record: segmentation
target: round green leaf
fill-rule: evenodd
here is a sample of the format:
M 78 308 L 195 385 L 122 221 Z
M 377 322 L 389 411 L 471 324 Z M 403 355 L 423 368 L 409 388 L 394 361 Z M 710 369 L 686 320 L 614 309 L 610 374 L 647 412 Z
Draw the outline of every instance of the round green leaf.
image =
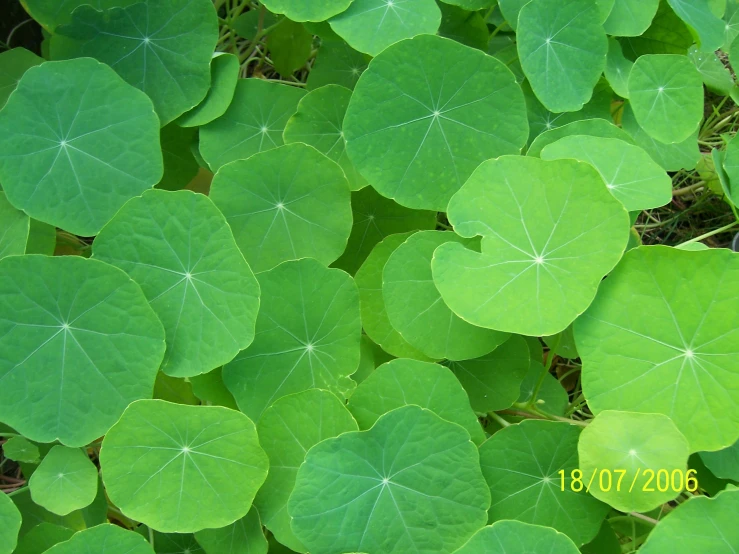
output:
M 616 410 L 666 414 L 689 441 L 691 452 L 724 448 L 734 443 L 739 436 L 739 388 L 736 383 L 739 372 L 739 290 L 727 284 L 739 279 L 739 258 L 728 250 L 687 251 L 660 246 L 649 246 L 632 249 L 603 284 L 594 303 L 575 324 L 575 336 L 582 363 L 582 386 L 590 408 L 595 415 L 604 410 Z
M 211 122 L 225 113 L 233 99 L 238 80 L 240 66 L 238 57 L 232 54 L 217 52 L 213 57 L 210 63 L 211 81 L 210 89 L 201 103 L 178 118 L 176 123 L 183 127 L 199 127 Z
M 638 36 L 644 33 L 649 27 L 659 7 L 660 0 L 616 0 L 610 13 L 604 24 L 604 28 L 607 34 L 613 36 Z
M 693 554 L 698 551 L 714 554 L 734 554 L 736 545 L 739 544 L 739 528 L 736 524 L 736 515 L 739 511 L 739 489 L 731 489 L 723 492 L 712 498 L 703 496 L 693 497 L 669 513 L 649 535 L 645 543 L 639 550 L 640 554 Z
M 313 259 L 305 258 L 301 260 L 286 262 L 258 276 L 262 292 L 262 304 L 257 318 L 256 337 L 252 345 L 223 368 L 223 380 L 236 399 L 240 409 L 255 420 L 276 400 L 286 395 L 314 388 L 329 389 L 343 398 L 354 385 L 348 377 L 357 369 L 359 363 L 361 331 L 358 292 L 353 280 L 343 271 L 327 268 Z
M 351 90 L 338 85 L 327 85 L 310 92 L 300 100 L 296 113 L 291 117 L 286 126 L 283 135 L 283 139 L 286 144 L 301 142 L 314 147 L 319 151 L 340 165 L 346 176 L 351 190 L 358 190 L 366 186 L 366 182 L 354 168 L 346 153 L 343 126 L 344 117 L 352 94 Z
M 582 431 L 578 445 L 578 452 L 583 483 L 595 482 L 589 489 L 592 495 L 622 512 L 646 512 L 676 498 L 682 491 L 672 489 L 674 484 L 683 483 L 688 461 L 688 442 L 669 418 L 660 414 L 622 412 L 606 410 L 602 412 Z M 667 477 L 661 474 L 667 471 Z M 660 487 L 667 487 L 665 492 Z M 679 476 L 679 481 L 673 473 Z
M 574 135 L 583 135 L 595 137 L 610 138 L 619 139 L 633 144 L 633 140 L 629 134 L 609 121 L 597 118 L 595 119 L 588 119 L 572 122 L 557 128 L 551 129 L 537 136 L 530 146 L 527 151 L 527 156 L 539 156 L 544 147 L 566 137 Z
M 604 70 L 608 45 L 598 9 L 593 0 L 572 0 L 563 4 L 560 0 L 532 0 L 521 9 L 518 20 L 517 41 L 519 55 L 522 67 L 537 97 L 548 110 L 554 112 L 572 112 L 580 110 L 592 97 L 593 90 Z
M 344 125 L 348 153 L 358 171 L 381 194 L 411 208 L 444 211 L 452 195 L 458 190 L 481 161 L 504 154 L 518 154 L 528 135 L 523 96 L 513 74 L 498 60 L 479 51 L 440 37 L 423 35 L 392 45 L 375 58 L 360 79 L 350 102 Z
M 0 496 L 0 554 L 10 554 L 14 551 L 17 541 L 22 519 L 21 514 L 11 499 L 4 492 Z
M 411 236 L 391 254 L 383 270 L 382 293 L 390 322 L 406 341 L 430 358 L 460 360 L 479 357 L 492 351 L 508 338 L 507 334 L 474 326 L 456 315 L 444 302 L 433 281 L 431 267 L 432 257 L 436 248 L 443 244 L 450 243 L 472 245 L 472 241 L 463 239 L 451 232 L 437 231 L 419 231 Z
M 119 9 L 100 11 L 90 6 L 82 6 L 74 11 L 71 23 L 57 29 L 51 44 L 53 59 L 63 59 L 81 57 L 92 57 L 112 67 L 129 83 L 145 92 L 152 100 L 163 126 L 199 104 L 205 97 L 211 85 L 210 62 L 218 37 L 218 23 L 215 10 L 210 0 L 187 0 L 187 4 L 177 0 L 149 0 Z
M 734 87 L 734 79 L 729 70 L 714 52 L 707 52 L 699 49 L 695 46 L 692 46 L 687 55 L 701 75 L 703 81 L 707 88 L 721 95 L 728 96 Z
M 215 529 L 206 529 L 199 531 L 194 535 L 206 554 L 267 554 L 268 544 L 261 525 L 259 514 L 253 506 L 246 516 L 226 527 Z
M 311 257 L 325 264 L 335 261 L 345 249 L 352 225 L 350 189 L 345 175 L 338 165 L 312 147 L 299 142 L 257 154 L 246 160 L 239 160 L 221 168 L 213 180 L 210 195 L 214 203 L 224 214 L 233 231 L 237 244 L 255 272 L 262 272 L 288 260 Z
M 672 55 L 647 55 L 639 57 L 632 68 L 628 82 L 629 97 L 637 122 L 648 134 L 657 140 L 669 144 L 679 143 L 690 137 L 697 129 L 703 116 L 704 106 L 703 85 L 701 77 L 696 68 L 686 56 Z
M 0 230 L 0 259 L 12 255 L 21 255 L 25 253 L 27 243 L 30 229 L 30 219 L 26 214 L 12 206 L 7 200 L 4 192 L 0 191 Z
M 154 554 L 154 551 L 146 540 L 140 535 L 134 532 L 126 530 L 116 525 L 106 523 L 80 531 L 74 535 L 69 540 L 57 544 L 45 552 L 45 554 L 79 554 L 83 553 L 108 554 Z
M 726 24 L 716 15 L 712 11 L 708 2 L 701 0 L 667 0 L 667 1 L 676 14 L 698 34 L 701 49 L 707 52 L 712 52 L 720 48 L 723 44 Z
M 335 41 L 324 41 L 321 45 L 307 80 L 307 90 L 313 90 L 329 84 L 340 85 L 353 90 L 357 81 L 368 65 L 368 56 L 353 49 L 340 39 Z
M 288 500 L 293 490 L 298 469 L 303 462 L 308 450 L 317 443 L 345 432 L 358 430 L 357 423 L 342 401 L 329 391 L 313 389 L 286 396 L 278 400 L 264 412 L 258 423 L 259 440 L 270 460 L 269 476 L 257 495 L 255 503 L 265 525 L 281 543 L 298 552 L 307 552 L 306 548 L 292 532 L 287 507 Z
M 663 206 L 672 200 L 672 179 L 643 149 L 618 139 L 602 138 L 573 134 L 545 147 L 541 153 L 541 158 L 545 160 L 565 159 L 569 158 L 588 163 L 598 171 L 614 197 L 618 199 L 628 211 L 638 211 Z
M 294 491 L 288 503 L 293 531 L 309 550 L 326 554 L 352 552 L 400 553 L 411 552 L 426 554 L 454 551 L 485 523 L 490 497 L 481 474 L 477 452 L 466 431 L 457 425 L 443 420 L 432 412 L 415 406 L 405 406 L 383 415 L 370 430 L 346 433 L 321 442 L 310 449 L 298 472 Z
M 62 446 L 54 446 L 44 458 L 31 477 L 29 483 L 31 495 L 34 502 L 48 510 L 59 515 L 66 515 L 75 510 L 81 509 L 91 504 L 96 496 L 98 483 L 98 473 L 96 468 L 85 452 L 78 448 L 70 448 Z
M 169 192 L 154 190 L 128 202 L 102 230 L 92 245 L 94 257 L 123 269 L 140 285 L 155 312 L 164 324 L 168 348 L 161 369 L 170 376 L 187 377 L 205 373 L 231 360 L 252 342 L 259 303 L 259 286 L 252 272 L 238 248 L 226 220 L 208 197 L 188 191 Z
M 495 523 L 480 530 L 461 548 L 454 554 L 519 554 L 523 553 L 532 554 L 579 554 L 579 551 L 570 538 L 550 527 L 535 525 L 513 520 L 504 520 Z
M 95 235 L 125 202 L 155 185 L 162 177 L 162 157 L 159 145 L 159 124 L 150 100 L 143 94 L 125 83 L 110 68 L 91 59 L 81 59 L 62 62 L 48 62 L 27 71 L 0 115 L 0 180 L 11 204 L 35 218 L 82 236 Z
M 707 468 L 717 477 L 734 481 L 739 481 L 739 440 L 732 445 L 719 451 L 711 452 L 700 452 L 700 457 Z M 6 448 L 8 443 L 3 446 Z
M 508 408 L 518 399 L 522 382 L 528 372 L 530 361 L 529 349 L 524 338 L 514 335 L 490 353 L 478 358 L 455 362 L 449 362 L 449 366 L 468 394 L 471 406 L 477 413 L 484 413 Z
M 0 109 L 4 106 L 9 96 L 16 88 L 19 81 L 27 70 L 44 62 L 44 59 L 23 48 L 15 48 L 1 53 L 0 54 Z
M 267 476 L 268 458 L 259 445 L 255 426 L 249 418 L 237 411 L 215 406 L 187 406 L 156 400 L 142 400 L 131 404 L 103 440 L 100 457 L 103 478 L 109 498 L 127 516 L 161 532 L 186 533 L 228 525 L 246 515 L 257 491 Z
M 458 234 L 468 237 L 483 235 L 482 255 L 454 242 L 442 245 L 434 252 L 432 264 L 434 282 L 446 304 L 458 315 L 473 324 L 503 331 L 533 336 L 550 335 L 564 330 L 592 301 L 602 279 L 618 262 L 627 244 L 630 224 L 627 211 L 609 192 L 598 173 L 590 165 L 570 160 L 543 161 L 537 158 L 507 156 L 484 162 L 450 203 L 448 216 Z
M 624 56 L 621 45 L 616 39 L 611 37 L 608 42 L 609 46 L 604 74 L 614 92 L 623 98 L 629 98 L 628 83 L 628 79 L 633 66 L 633 62 Z
M 434 34 L 438 31 L 441 21 L 441 12 L 435 0 L 354 0 L 347 10 L 329 21 L 332 29 L 354 49 L 372 56 L 376 56 L 394 43 L 422 34 Z
M 432 411 L 443 419 L 458 424 L 467 430 L 473 442 L 480 445 L 485 439 L 485 435 L 477 418 L 470 405 L 470 399 L 452 372 L 446 368 L 437 364 L 408 359 L 395 359 L 378 367 L 372 374 L 359 385 L 349 399 L 348 406 L 361 429 L 370 429 L 382 415 L 402 406 L 415 405 Z
M 39 449 L 35 444 L 20 436 L 15 436 L 8 439 L 2 446 L 2 451 L 4 457 L 14 461 L 32 464 L 37 464 L 40 460 L 40 453 Z
M 305 21 L 316 22 L 324 21 L 342 12 L 348 8 L 353 0 L 321 0 L 317 2 L 314 0 L 264 0 L 263 4 L 270 12 L 278 14 L 283 14 L 292 21 L 305 22 Z
M 480 464 L 493 498 L 489 513 L 490 521 L 514 519 L 527 523 L 552 527 L 568 536 L 577 546 L 588 542 L 596 536 L 609 507 L 583 491 L 573 492 L 571 485 L 571 472 L 578 468 L 577 446 L 580 430 L 577 426 L 564 423 L 532 419 L 507 427 L 496 433 L 480 447 Z M 560 471 L 564 471 L 565 485 L 563 492 Z
M 161 324 L 149 306 L 140 288 L 118 269 L 98 261 L 75 257 L 32 256 L 6 257 L 0 261 L 0 350 L 3 354 L 0 364 L 0 419 L 30 439 L 39 442 L 59 441 L 69 446 L 83 446 L 104 434 L 117 419 L 131 401 L 151 396 L 156 373 L 164 353 L 164 332 Z
M 238 80 L 231 104 L 224 115 L 201 128 L 200 133 L 200 151 L 204 159 L 214 172 L 227 163 L 237 160 L 245 159 L 257 153 L 283 145 L 282 133 L 288 120 L 296 111 L 300 99 L 305 95 L 305 91 L 295 87 L 255 78 Z

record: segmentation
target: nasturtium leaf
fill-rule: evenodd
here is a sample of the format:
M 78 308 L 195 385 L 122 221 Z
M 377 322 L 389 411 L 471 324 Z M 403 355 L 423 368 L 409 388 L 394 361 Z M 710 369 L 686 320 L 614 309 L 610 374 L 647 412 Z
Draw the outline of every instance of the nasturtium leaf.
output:
M 44 59 L 23 48 L 15 48 L 1 53 L 0 54 L 0 109 L 4 106 L 9 96 L 16 88 L 19 81 L 27 70 L 44 62 Z
M 263 532 L 259 514 L 253 506 L 247 515 L 228 526 L 215 529 L 204 529 L 195 533 L 195 537 L 206 554 L 267 554 L 268 546 L 267 540 Z
M 92 245 L 94 257 L 123 269 L 140 285 L 152 307 L 164 325 L 167 338 L 167 349 L 161 369 L 169 375 L 183 377 L 205 373 L 231 360 L 252 342 L 259 303 L 259 286 L 251 270 L 238 248 L 226 220 L 208 197 L 188 191 L 169 192 L 154 190 L 128 202 L 102 230 Z
M 63 446 L 55 446 L 47 454 L 31 477 L 29 484 L 31 495 L 34 502 L 50 511 L 59 515 L 66 515 L 75 510 L 83 508 L 91 504 L 96 496 L 98 483 L 98 474 L 96 468 L 85 452 L 78 448 L 70 448 Z
M 623 98 L 629 98 L 628 83 L 628 79 L 634 62 L 627 59 L 623 54 L 621 44 L 614 38 L 609 38 L 609 47 L 604 74 L 614 92 Z
M 25 253 L 30 231 L 30 218 L 23 212 L 12 206 L 7 200 L 4 192 L 0 190 L 0 259 L 12 255 L 20 255 Z
M 277 23 L 280 18 L 269 11 L 258 9 L 250 9 L 237 17 L 229 23 L 229 27 L 239 36 L 249 40 L 253 40 L 259 29 L 259 22 L 262 21 L 262 30 L 270 28 Z
M 462 185 L 479 163 L 488 158 L 505 154 L 518 154 L 528 135 L 523 96 L 512 73 L 499 61 L 479 51 L 440 37 L 424 35 L 392 45 L 372 61 L 367 71 L 362 75 L 350 102 L 344 125 L 348 153 L 356 168 L 380 194 L 411 208 L 445 211 L 450 198 Z
M 438 31 L 441 21 L 441 11 L 434 0 L 354 0 L 346 10 L 329 21 L 331 28 L 353 48 L 358 51 L 375 56 L 396 42 L 422 34 L 434 34 Z
M 153 546 L 156 554 L 204 554 L 205 552 L 196 540 L 193 534 L 165 533 L 160 533 L 153 530 Z M 139 532 L 144 536 L 148 535 L 149 529 L 144 526 L 139 526 Z
M 319 22 L 324 21 L 346 10 L 353 0 L 322 0 L 318 1 L 312 0 L 264 0 L 263 4 L 270 12 L 278 14 L 283 14 L 292 21 L 302 22 L 306 21 L 313 22 Z
M 70 24 L 58 28 L 52 40 L 52 55 L 55 60 L 88 56 L 107 64 L 129 83 L 145 92 L 152 100 L 163 126 L 199 104 L 205 97 L 211 84 L 210 63 L 218 37 L 217 16 L 211 0 L 189 0 L 185 3 L 175 0 L 149 0 L 123 8 L 99 11 L 90 6 L 82 6 L 75 10 Z
M 104 438 L 100 455 L 103 479 L 110 499 L 127 516 L 161 532 L 186 533 L 228 525 L 247 514 L 257 491 L 267 476 L 268 458 L 259 445 L 255 426 L 249 418 L 237 411 L 215 406 L 185 406 L 157 400 L 143 400 L 132 403 Z
M 449 366 L 469 396 L 469 401 L 472 407 L 476 412 L 484 413 L 508 408 L 518 399 L 522 382 L 528 371 L 530 363 L 529 349 L 523 337 L 513 335 L 490 353 L 475 359 L 453 362 L 449 362 Z
M 56 524 L 45 522 L 41 522 L 33 527 L 31 530 L 20 538 L 14 554 L 39 554 L 44 553 L 53 546 L 57 544 L 71 539 L 75 532 L 74 530 Z
M 232 161 L 245 159 L 257 153 L 283 145 L 282 133 L 288 120 L 295 113 L 299 100 L 305 95 L 305 91 L 293 86 L 271 82 L 255 78 L 241 80 L 237 83 L 232 102 L 225 114 L 200 129 L 200 153 L 213 171 Z
M 649 535 L 645 543 L 639 550 L 640 554 L 692 554 L 696 552 L 711 552 L 711 554 L 733 554 L 739 541 L 739 528 L 736 524 L 736 515 L 739 511 L 739 489 L 725 490 L 712 498 L 702 496 L 692 497 L 665 516 Z
M 706 87 L 711 90 L 721 95 L 728 96 L 734 86 L 734 79 L 729 70 L 714 52 L 707 52 L 692 46 L 688 53 L 689 58 L 698 70 Z
M 700 452 L 701 459 L 707 468 L 717 477 L 739 482 L 739 440 L 732 445 L 721 450 L 712 452 Z
M 172 122 L 161 130 L 161 144 L 164 166 L 164 174 L 161 181 L 157 184 L 155 188 L 172 191 L 180 190 L 186 187 L 198 173 L 200 167 L 192 152 L 192 146 L 197 140 L 197 128 L 184 128 Z
M 535 525 L 513 520 L 504 520 L 495 523 L 480 530 L 461 548 L 455 551 L 455 554 L 519 554 L 523 553 L 532 554 L 579 554 L 579 551 L 570 538 L 550 527 Z
M 28 70 L 0 114 L 0 181 L 11 204 L 35 218 L 82 236 L 94 236 L 126 201 L 156 184 L 162 176 L 162 156 L 159 147 L 159 124 L 149 99 L 117 76 L 110 68 L 91 59 L 79 59 L 62 62 L 48 62 Z
M 373 342 L 366 334 L 362 334 L 360 349 L 360 360 L 358 368 L 350 377 L 357 385 L 361 383 L 385 360 L 386 352 L 384 357 L 380 351 L 380 347 Z
M 80 531 L 64 542 L 59 543 L 45 552 L 49 554 L 153 554 L 154 551 L 146 540 L 139 534 L 122 528 L 116 525 L 106 523 Z
M 132 401 L 150 396 L 158 367 L 164 353 L 164 333 L 162 326 L 137 285 L 122 271 L 99 261 L 75 257 L 52 257 L 34 255 L 7 257 L 0 261 L 0 351 L 4 352 L 0 365 L 0 420 L 12 426 L 29 439 L 40 442 L 59 441 L 69 446 L 82 446 L 104 434 Z
M 628 82 L 629 96 L 636 120 L 647 133 L 655 139 L 668 144 L 680 143 L 690 137 L 697 129 L 703 116 L 704 106 L 702 79 L 698 71 L 686 56 L 672 55 L 646 55 L 638 58 L 631 70 Z
M 273 533 L 276 539 L 297 552 L 307 552 L 306 548 L 292 532 L 287 507 L 288 500 L 293 489 L 298 470 L 310 448 L 323 440 L 337 436 L 345 432 L 358 430 L 357 422 L 342 401 L 332 393 L 324 390 L 313 389 L 282 397 L 263 412 L 257 427 L 260 441 L 270 460 L 270 470 L 269 475 L 254 501 L 265 526 Z
M 726 284 L 739 279 L 739 258 L 731 251 L 722 249 L 694 252 L 659 246 L 644 246 L 630 250 L 604 283 L 591 307 L 575 323 L 575 336 L 582 363 L 582 387 L 590 408 L 596 415 L 604 410 L 618 410 L 668 415 L 688 440 L 691 452 L 724 448 L 734 443 L 739 435 L 739 379 L 739 349 L 739 290 Z
M 217 368 L 208 373 L 188 378 L 192 385 L 193 394 L 205 405 L 216 405 L 234 409 L 238 409 L 236 402 L 232 394 L 228 391 L 222 378 L 222 368 Z
M 608 17 L 603 25 L 607 34 L 613 36 L 638 36 L 645 32 L 649 27 L 659 7 L 660 0 L 616 0 Z
M 283 139 L 286 144 L 301 142 L 314 147 L 319 151 L 340 165 L 346 176 L 351 190 L 359 190 L 368 184 L 354 168 L 346 153 L 343 126 L 344 117 L 352 94 L 351 90 L 338 85 L 327 85 L 310 92 L 300 100 L 296 113 L 291 117 L 286 126 L 283 135 Z
M 487 50 L 490 33 L 484 18 L 479 12 L 470 12 L 456 6 L 446 3 L 439 3 L 442 15 L 441 23 L 438 34 L 441 36 L 454 40 L 462 44 L 485 51 Z
M 717 16 L 712 11 L 708 4 L 705 0 L 667 0 L 667 1 L 676 14 L 698 34 L 701 49 L 707 52 L 712 52 L 719 49 L 724 44 L 725 26 L 726 24 Z
M 529 402 L 532 398 L 534 391 L 541 381 L 536 401 L 539 409 L 549 414 L 560 416 L 564 416 L 569 403 L 569 397 L 567 392 L 555 376 L 548 372 L 541 376 L 545 371 L 542 359 L 542 350 L 540 345 L 532 349 L 532 341 L 539 341 L 535 338 L 527 337 L 531 355 L 530 366 L 521 384 L 518 402 Z
M 36 254 L 53 255 L 56 247 L 57 232 L 55 227 L 46 223 L 41 222 L 31 218 L 28 239 L 25 252 L 27 254 Z
M 21 525 L 21 514 L 11 499 L 4 493 L 0 493 L 0 554 L 11 554 L 14 550 L 17 543 L 18 535 Z
M 572 112 L 581 109 L 589 100 L 605 66 L 608 43 L 601 23 L 598 8 L 592 0 L 573 0 L 563 3 L 559 0 L 533 0 L 522 8 L 519 15 L 517 32 L 518 50 L 523 69 L 536 95 L 545 107 L 552 112 Z
M 725 52 L 729 52 L 731 46 L 733 42 L 739 35 L 739 11 L 737 9 L 725 23 L 725 36 L 722 48 Z
M 211 79 L 210 89 L 202 102 L 178 118 L 176 123 L 183 127 L 195 127 L 204 125 L 223 115 L 231 104 L 235 92 L 239 74 L 240 66 L 238 57 L 232 54 L 218 52 L 213 57 L 210 63 Z
M 690 47 L 694 42 L 694 38 L 686 25 L 676 14 L 666 0 L 660 0 L 657 12 L 653 18 L 649 28 L 638 36 L 625 36 L 620 39 L 625 55 L 630 59 L 634 60 L 643 55 L 650 54 L 674 54 L 685 55 Z
M 277 72 L 283 76 L 289 76 L 294 72 L 304 66 L 311 56 L 313 41 L 313 35 L 300 23 L 287 19 L 269 33 L 267 40 L 267 45 L 272 63 Z
M 349 377 L 357 368 L 359 362 L 361 329 L 357 288 L 350 276 L 340 270 L 327 268 L 314 259 L 306 258 L 287 262 L 258 275 L 262 293 L 262 302 L 257 320 L 256 337 L 251 346 L 238 355 L 234 361 L 223 367 L 223 380 L 236 399 L 240 409 L 255 420 L 276 400 L 286 395 L 314 388 L 328 389 L 343 397 L 354 386 Z
M 159 371 L 155 382 L 153 398 L 179 404 L 198 405 L 202 402 L 194 394 L 192 390 L 192 386 L 188 378 L 173 377 Z
M 491 497 L 481 474 L 477 451 L 467 432 L 458 425 L 445 421 L 430 411 L 414 406 L 405 406 L 383 415 L 370 430 L 346 433 L 321 442 L 310 449 L 298 472 L 295 487 L 288 504 L 294 532 L 310 551 L 326 553 L 365 552 L 398 554 L 412 551 L 422 554 L 454 551 L 484 525 Z
M 89 526 L 96 525 L 105 521 L 93 521 L 87 517 L 89 508 L 82 510 L 73 512 L 66 516 L 60 516 L 50 512 L 32 501 L 29 488 L 25 487 L 15 492 L 11 499 L 22 516 L 22 522 L 18 536 L 20 541 L 36 526 L 41 523 L 50 523 L 68 528 L 77 531 L 84 529 Z
M 394 356 L 427 361 L 433 361 L 408 343 L 391 324 L 387 312 L 382 291 L 382 276 L 384 267 L 390 256 L 412 233 L 408 233 L 389 235 L 375 246 L 356 274 L 355 280 L 359 290 L 362 326 L 369 337 L 386 352 Z
M 344 173 L 339 165 L 312 147 L 301 143 L 294 143 L 254 155 L 249 159 L 236 161 L 221 168 L 213 180 L 210 195 L 216 206 L 222 211 L 233 231 L 236 242 L 254 271 L 261 272 L 272 268 L 284 261 L 307 257 L 312 257 L 325 264 L 335 261 L 346 248 L 352 225 L 350 189 Z
M 391 254 L 383 270 L 382 293 L 390 322 L 406 341 L 430 358 L 460 360 L 475 358 L 489 353 L 508 338 L 507 334 L 475 326 L 456 315 L 444 302 L 433 281 L 431 266 L 432 257 L 436 248 L 443 244 L 452 243 L 472 246 L 474 241 L 466 240 L 451 232 L 443 231 L 419 231 L 411 236 Z
M 457 233 L 467 237 L 482 235 L 482 255 L 455 242 L 442 245 L 434 252 L 432 264 L 434 282 L 446 304 L 458 315 L 473 324 L 502 331 L 534 336 L 554 334 L 563 330 L 592 303 L 601 280 L 617 263 L 626 247 L 630 225 L 627 211 L 609 192 L 596 170 L 589 165 L 571 160 L 544 161 L 537 158 L 505 156 L 482 164 L 450 203 L 448 216 Z
M 545 147 L 540 154 L 543 160 L 574 159 L 591 164 L 600 174 L 612 194 L 630 211 L 638 211 L 663 206 L 672 200 L 672 181 L 668 174 L 641 148 L 618 139 L 596 137 L 581 135 L 573 135 L 561 139 Z
M 463 9 L 471 12 L 483 9 L 488 9 L 495 5 L 496 0 L 442 0 L 443 3 L 450 5 L 457 6 Z
M 104 10 L 116 7 L 124 7 L 136 3 L 137 0 L 21 0 L 22 4 L 31 17 L 41 24 L 47 30 L 53 32 L 58 25 L 69 23 L 72 19 L 72 14 L 76 8 L 82 5 L 89 5 L 98 10 Z
M 537 136 L 530 146 L 527 151 L 527 155 L 539 157 L 544 147 L 566 137 L 574 135 L 583 135 L 595 137 L 619 139 L 633 144 L 633 140 L 628 133 L 615 125 L 611 122 L 604 119 L 586 119 L 579 121 L 575 121 L 559 127 L 547 131 Z
M 669 418 L 661 414 L 623 412 L 607 410 L 602 412 L 582 431 L 578 445 L 579 462 L 584 484 L 592 482 L 590 494 L 622 512 L 647 512 L 677 497 L 685 486 L 685 475 L 689 454 L 688 442 Z
M 14 461 L 32 464 L 40 462 L 40 453 L 39 449 L 35 444 L 20 436 L 15 436 L 8 439 L 2 446 L 2 452 L 4 457 Z
M 378 367 L 352 394 L 347 405 L 362 430 L 371 428 L 382 415 L 402 406 L 415 405 L 432 411 L 443 419 L 458 424 L 467 430 L 473 442 L 480 445 L 485 439 L 485 435 L 477 418 L 470 405 L 470 398 L 450 370 L 437 364 L 408 359 L 395 359 Z
M 313 90 L 329 84 L 336 84 L 353 90 L 359 78 L 368 66 L 368 56 L 353 49 L 343 41 L 326 41 L 320 46 L 317 56 L 307 80 L 307 90 Z
M 480 458 L 482 470 L 491 492 L 493 500 L 489 512 L 489 521 L 513 519 L 529 523 L 551 527 L 565 534 L 578 545 L 589 542 L 596 535 L 609 507 L 582 490 L 576 493 L 572 486 L 572 471 L 578 469 L 577 446 L 580 430 L 577 426 L 564 423 L 531 419 L 503 429 L 492 436 L 480 448 Z M 564 472 L 564 491 L 560 471 Z
M 714 149 L 713 159 L 716 170 L 720 179 L 722 189 L 724 193 L 735 206 L 739 204 L 739 139 L 733 138 L 729 142 L 725 150 Z
M 498 4 L 501 12 L 505 18 L 506 22 L 514 31 L 517 30 L 518 20 L 519 14 L 521 10 L 530 0 L 498 0 Z

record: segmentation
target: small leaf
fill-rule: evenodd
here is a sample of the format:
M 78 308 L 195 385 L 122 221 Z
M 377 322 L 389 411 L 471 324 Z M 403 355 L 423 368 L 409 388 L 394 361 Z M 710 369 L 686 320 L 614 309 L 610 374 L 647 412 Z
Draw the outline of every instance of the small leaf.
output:
M 8 439 L 2 446 L 2 452 L 4 457 L 14 461 L 32 464 L 37 464 L 40 460 L 40 452 L 37 446 L 23 437 L 19 436 L 15 436 Z
M 200 167 L 192 152 L 192 145 L 197 142 L 197 130 L 193 128 L 184 128 L 172 122 L 161 130 L 161 143 L 164 165 L 164 175 L 161 181 L 157 184 L 155 188 L 172 191 L 181 190 L 187 186 L 198 173 Z
M 184 127 L 199 127 L 211 122 L 224 114 L 230 105 L 236 89 L 240 67 L 238 57 L 232 54 L 216 52 L 213 57 L 210 64 L 211 78 L 210 89 L 202 102 L 189 111 L 185 113 L 176 120 L 177 125 Z
M 66 515 L 73 511 L 86 507 L 92 503 L 97 493 L 98 477 L 97 469 L 87 455 L 80 449 L 61 446 L 55 446 L 45 457 L 32 476 L 29 482 L 30 490 L 33 501 L 50 511 L 59 515 Z
M 707 88 L 724 96 L 728 96 L 734 86 L 734 79 L 729 70 L 714 52 L 708 52 L 700 50 L 694 46 L 688 51 L 688 56 L 698 70 Z
M 343 41 L 325 41 L 321 45 L 307 81 L 307 90 L 313 90 L 329 84 L 334 84 L 353 89 L 362 73 L 366 70 L 369 60 L 369 56 L 356 51 Z
M 0 496 L 0 554 L 10 554 L 14 551 L 17 541 L 22 519 L 20 513 L 11 499 L 4 492 Z
M 621 44 L 615 38 L 609 38 L 609 48 L 604 73 L 614 92 L 623 98 L 629 98 L 628 83 L 629 75 L 634 64 L 623 55 Z
M 302 24 L 286 19 L 268 34 L 267 44 L 274 68 L 283 76 L 289 76 L 294 72 L 304 66 L 311 56 L 313 37 Z

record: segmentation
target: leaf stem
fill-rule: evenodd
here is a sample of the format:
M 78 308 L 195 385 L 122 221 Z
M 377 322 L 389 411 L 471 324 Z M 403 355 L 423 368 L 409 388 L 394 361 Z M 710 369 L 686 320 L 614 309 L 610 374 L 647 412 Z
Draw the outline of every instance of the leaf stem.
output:
M 684 242 L 677 246 L 681 246 L 698 242 L 702 240 L 721 233 L 728 231 L 739 224 L 739 221 L 734 221 L 734 222 L 694 238 Z
M 532 395 L 527 404 L 530 408 L 536 405 L 537 398 L 546 376 L 551 369 L 556 350 L 560 345 L 562 337 L 562 332 L 557 337 L 555 344 L 550 349 L 547 357 L 547 361 L 534 389 Z
M 506 420 L 496 413 L 494 412 L 489 412 L 487 415 L 492 419 L 501 425 L 503 428 L 511 426 L 512 424 Z

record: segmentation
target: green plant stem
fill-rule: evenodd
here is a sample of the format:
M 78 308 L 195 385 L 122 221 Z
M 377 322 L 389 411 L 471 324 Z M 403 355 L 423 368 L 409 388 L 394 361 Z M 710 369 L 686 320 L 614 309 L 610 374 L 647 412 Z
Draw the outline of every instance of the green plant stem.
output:
M 6 493 L 8 497 L 11 497 L 29 488 L 27 487 L 29 486 L 24 486 L 20 488 L 13 491 L 9 493 Z
M 10 433 L 0 432 L 0 437 L 11 438 L 20 436 L 19 434 L 15 433 Z
M 555 353 L 561 342 L 562 334 L 560 333 L 557 337 L 555 344 L 550 349 L 547 357 L 547 361 L 534 389 L 532 395 L 527 404 L 528 406 L 532 407 L 536 405 L 537 398 L 546 376 L 551 369 L 553 360 L 556 354 Z
M 705 181 L 699 181 L 699 182 L 685 187 L 673 190 L 672 195 L 675 196 L 681 196 L 690 194 L 705 186 Z
M 739 221 L 735 221 L 730 224 L 724 226 L 684 242 L 679 245 L 680 246 L 684 245 L 698 242 L 702 240 L 710 237 L 727 231 L 738 225 Z
M 148 527 L 148 531 L 149 541 L 152 549 L 154 549 L 155 545 L 154 538 L 154 530 L 150 527 Z
M 542 411 L 536 406 L 530 406 L 526 403 L 514 403 L 510 409 L 502 410 L 498 412 L 520 416 L 531 417 L 538 419 L 544 419 L 565 422 L 581 426 L 587 426 L 588 422 L 581 421 L 558 416 Z
M 511 423 L 507 421 L 495 412 L 490 412 L 489 411 L 488 416 L 495 421 L 505 428 L 506 427 L 511 426 Z

